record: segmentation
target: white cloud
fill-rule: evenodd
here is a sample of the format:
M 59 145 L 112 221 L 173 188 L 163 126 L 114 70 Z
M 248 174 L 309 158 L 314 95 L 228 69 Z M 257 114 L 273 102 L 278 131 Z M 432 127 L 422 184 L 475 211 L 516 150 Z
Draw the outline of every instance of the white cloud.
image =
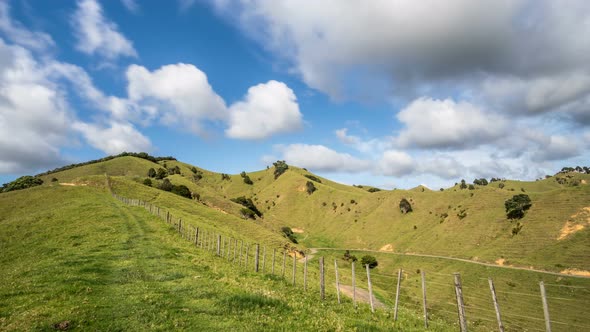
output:
M 97 54 L 109 60 L 113 60 L 121 56 L 137 57 L 137 53 L 133 46 L 132 42 L 120 33 L 116 24 L 104 17 L 103 11 L 99 3 L 95 0 L 79 0 L 77 9 L 72 18 L 72 22 L 77 40 L 76 49 L 84 53 L 91 55 Z
M 72 117 L 68 109 L 67 103 L 61 91 L 42 74 L 42 66 L 32 56 L 30 52 L 18 46 L 7 45 L 0 38 L 0 173 L 23 172 L 34 170 L 40 167 L 54 166 L 62 160 L 59 151 L 59 147 L 68 144 L 68 139 L 71 133 L 69 127 Z
M 287 163 L 295 165 L 299 167 L 308 168 L 315 171 L 342 172 L 362 172 L 370 169 L 370 162 L 353 157 L 349 154 L 337 152 L 322 145 L 292 144 L 281 148 L 282 152 L 283 158 Z
M 130 65 L 127 71 L 128 87 L 128 96 L 130 101 L 138 105 L 143 111 L 158 117 L 163 124 L 171 126 L 177 125 L 197 134 L 204 134 L 202 123 L 205 120 L 227 120 L 227 110 L 224 100 L 217 95 L 209 83 L 206 74 L 194 66 L 189 64 L 180 63 L 172 65 L 167 65 L 151 72 L 144 67 L 136 65 Z
M 442 100 L 435 100 L 427 98 L 421 98 L 414 101 L 398 113 L 397 117 L 405 126 L 395 141 L 402 147 L 416 146 L 423 148 L 448 148 L 469 147 L 491 142 L 503 135 L 507 128 L 507 122 L 502 117 L 486 113 L 476 106 L 466 102 L 457 103 L 450 99 Z
M 123 4 L 127 9 L 128 10 L 133 13 L 138 13 L 140 8 L 136 0 L 121 0 Z
M 561 160 L 567 159 L 578 156 L 581 152 L 580 147 L 580 143 L 576 137 L 571 137 L 556 135 L 545 137 L 544 136 L 538 147 L 532 154 L 532 160 L 538 162 L 542 161 Z
M 242 139 L 262 139 L 276 134 L 292 132 L 298 130 L 302 127 L 302 116 L 294 92 L 284 83 L 272 80 L 266 83 L 257 85 L 249 88 L 248 92 L 243 101 L 236 102 L 230 106 L 229 113 L 229 127 L 226 131 L 227 137 Z
M 151 144 L 150 140 L 135 129 L 133 125 L 128 123 L 112 122 L 105 126 L 78 122 L 73 124 L 73 128 L 84 136 L 90 145 L 108 154 L 112 155 L 124 152 L 142 152 L 151 150 Z
M 416 166 L 414 161 L 412 157 L 406 153 L 401 151 L 389 150 L 385 151 L 378 162 L 376 169 L 376 173 L 383 175 L 392 176 L 401 176 L 411 174 L 414 170 Z
M 51 36 L 43 32 L 35 31 L 31 31 L 27 29 L 19 22 L 13 20 L 10 16 L 10 7 L 8 2 L 0 2 L 0 31 L 5 34 L 8 39 L 17 44 L 36 51 L 43 51 L 55 46 L 55 43 L 51 37 Z

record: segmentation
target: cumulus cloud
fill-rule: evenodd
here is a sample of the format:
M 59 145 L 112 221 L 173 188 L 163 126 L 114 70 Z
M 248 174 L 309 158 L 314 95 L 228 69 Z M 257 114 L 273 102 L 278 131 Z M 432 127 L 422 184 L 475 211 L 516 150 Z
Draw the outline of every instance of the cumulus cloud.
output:
M 411 103 L 397 114 L 398 120 L 405 125 L 396 139 L 397 144 L 403 147 L 417 146 L 423 148 L 454 148 L 475 146 L 490 142 L 502 136 L 507 128 L 507 122 L 500 116 L 487 113 L 474 105 L 467 102 L 461 102 L 457 103 L 450 99 L 442 100 L 436 100 L 428 98 L 420 98 Z
M 317 171 L 338 172 L 352 172 L 350 173 L 365 171 L 370 168 L 370 162 L 356 158 L 346 153 L 340 153 L 322 145 L 292 144 L 281 148 L 282 152 L 283 158 L 287 163 Z
M 73 124 L 74 129 L 82 134 L 90 145 L 108 154 L 112 155 L 124 152 L 139 152 L 151 150 L 151 143 L 149 139 L 135 129 L 133 125 L 129 123 L 112 122 L 104 126 L 79 122 Z
M 42 74 L 42 66 L 33 57 L 30 52 L 21 47 L 13 45 L 8 45 L 0 38 L 0 173 L 5 173 L 29 171 L 42 167 L 54 166 L 62 160 L 59 151 L 59 147 L 67 144 L 70 133 L 69 124 L 72 117 L 68 109 L 67 103 L 61 91 Z
M 133 13 L 138 13 L 140 8 L 136 0 L 121 0 L 123 4 L 127 9 L 128 10 Z
M 389 150 L 390 151 L 385 151 L 378 162 L 376 169 L 376 173 L 381 175 L 392 176 L 401 176 L 410 174 L 413 172 L 416 165 L 413 159 L 410 155 L 406 153 L 401 151 Z
M 232 104 L 229 110 L 229 127 L 226 131 L 227 136 L 232 138 L 247 139 L 263 139 L 275 134 L 292 132 L 302 128 L 302 117 L 296 97 L 293 90 L 283 83 L 272 80 L 268 82 L 251 87 L 243 100 Z
M 13 20 L 10 16 L 10 7 L 7 1 L 2 1 L 0 4 L 0 31 L 10 40 L 14 43 L 35 51 L 43 51 L 55 46 L 55 43 L 51 36 L 46 33 L 38 31 L 31 31 L 27 29 L 19 22 Z
M 119 32 L 116 24 L 105 17 L 101 5 L 95 0 L 78 0 L 77 9 L 72 17 L 72 24 L 74 28 L 77 39 L 76 49 L 84 53 L 91 55 L 97 54 L 109 60 L 114 60 L 121 56 L 137 57 L 137 53 L 133 46 L 132 42 Z

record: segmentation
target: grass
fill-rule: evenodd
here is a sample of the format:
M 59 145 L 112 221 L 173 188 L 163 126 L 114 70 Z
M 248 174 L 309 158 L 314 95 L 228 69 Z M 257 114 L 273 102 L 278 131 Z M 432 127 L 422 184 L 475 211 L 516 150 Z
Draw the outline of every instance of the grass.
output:
M 372 315 L 365 306 L 355 311 L 348 302 L 340 306 L 336 305 L 332 296 L 320 303 L 316 292 L 302 292 L 276 276 L 247 271 L 197 248 L 180 238 L 168 225 L 141 208 L 126 206 L 112 198 L 105 188 L 46 186 L 0 195 L 0 263 L 3 273 L 0 289 L 0 330 L 55 330 L 54 325 L 68 321 L 71 330 L 133 331 L 154 330 L 296 330 L 319 331 L 348 330 L 389 330 L 392 326 L 391 316 L 385 310 Z M 404 310 L 396 326 L 405 331 L 422 331 L 420 317 Z M 435 320 L 432 331 L 450 331 L 452 327 Z

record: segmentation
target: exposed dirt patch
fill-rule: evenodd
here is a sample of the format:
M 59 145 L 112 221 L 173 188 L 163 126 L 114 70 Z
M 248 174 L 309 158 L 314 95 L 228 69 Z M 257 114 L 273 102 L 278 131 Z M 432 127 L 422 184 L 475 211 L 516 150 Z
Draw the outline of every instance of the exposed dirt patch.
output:
M 506 261 L 504 258 L 500 258 L 496 260 L 495 263 L 500 266 L 504 266 L 504 265 Z
M 378 250 L 380 251 L 384 251 L 393 252 L 394 250 L 394 248 L 392 244 L 387 244 L 383 246 Z
M 581 270 L 577 269 L 566 269 L 559 272 L 563 274 L 576 275 L 581 276 L 590 277 L 590 271 Z
M 587 184 L 587 181 L 583 179 L 581 180 L 581 184 Z
M 293 233 L 295 233 L 299 234 L 304 233 L 304 230 L 300 228 L 293 228 L 291 229 Z
M 203 203 L 208 207 L 220 212 L 224 214 L 228 214 L 229 213 L 224 210 L 214 205 L 207 202 Z
M 366 303 L 370 303 L 370 298 L 369 293 L 367 290 L 357 287 L 356 288 L 356 301 L 359 302 Z M 353 290 L 352 286 L 346 285 L 340 285 L 340 290 L 342 294 L 352 299 L 353 297 Z M 385 305 L 373 296 L 373 301 L 375 308 L 383 308 L 386 306 Z
M 562 228 L 558 237 L 557 236 L 557 240 L 562 240 L 579 231 L 583 230 L 586 226 L 590 226 L 590 207 L 585 207 L 581 209 L 581 210 L 570 217 L 573 220 L 568 220 Z

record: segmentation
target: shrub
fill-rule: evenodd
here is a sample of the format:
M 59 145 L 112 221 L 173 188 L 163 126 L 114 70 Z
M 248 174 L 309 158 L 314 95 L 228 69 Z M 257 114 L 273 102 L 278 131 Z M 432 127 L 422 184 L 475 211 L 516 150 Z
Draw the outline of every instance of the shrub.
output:
M 314 182 L 308 181 L 306 183 L 306 190 L 309 195 L 310 195 L 317 190 L 313 183 Z
M 346 250 L 343 256 L 343 259 L 346 261 L 356 262 L 358 260 L 356 256 L 355 255 L 351 255 L 349 250 Z
M 160 184 L 159 189 L 166 191 L 170 191 L 172 190 L 174 186 L 172 184 L 169 179 L 164 179 L 162 183 Z
M 505 187 L 505 184 L 503 183 L 499 183 L 498 185 L 498 189 L 499 188 L 501 189 Z
M 175 166 L 172 168 L 168 169 L 168 173 L 171 175 L 177 174 L 181 174 L 181 172 L 179 166 Z
M 195 174 L 197 174 L 198 170 L 197 171 L 196 167 L 192 166 L 194 167 L 191 167 L 191 172 Z
M 361 258 L 361 264 L 364 266 L 369 265 L 369 269 L 370 267 L 371 269 L 377 267 L 378 265 L 377 259 L 373 256 L 369 255 L 366 255 Z
M 295 236 L 295 235 L 290 227 L 286 227 L 286 226 L 281 228 L 281 231 L 285 237 L 289 239 L 292 243 L 297 244 L 298 244 L 298 242 Z
M 461 180 L 460 189 L 466 189 L 467 187 L 466 183 L 464 179 Z
M 285 172 L 288 168 L 288 166 L 284 160 L 282 161 L 279 160 L 279 161 L 273 163 L 274 168 L 275 166 L 274 174 L 274 178 L 276 179 Z
M 230 176 L 229 175 L 225 173 L 221 173 L 221 178 L 222 182 L 224 180 L 229 180 L 227 181 L 231 180 Z
M 152 186 L 152 182 L 150 178 L 146 178 L 145 180 L 144 178 L 143 184 L 147 186 Z
M 241 205 L 254 212 L 256 216 L 262 217 L 262 214 L 253 203 L 252 199 L 248 198 L 243 197 L 245 196 L 241 196 L 236 198 L 234 198 L 230 200 Z
M 471 183 L 468 187 L 469 190 L 474 190 L 475 188 L 476 187 L 472 184 Z
M 488 181 L 484 178 L 480 178 L 482 179 L 475 179 L 473 182 L 473 184 L 478 185 L 484 186 L 488 185 Z
M 198 181 L 202 179 L 203 177 L 202 172 L 198 171 L 197 173 L 193 174 L 193 179 L 194 181 Z
M 303 175 L 313 181 L 320 183 L 321 183 L 321 180 L 315 176 L 307 174 Z
M 412 212 L 412 208 L 410 202 L 404 198 L 402 198 L 399 204 L 399 207 L 402 214 L 405 214 L 409 212 Z
M 520 219 L 525 216 L 525 211 L 529 209 L 532 205 L 531 201 L 529 196 L 525 194 L 520 194 L 512 196 L 512 198 L 505 201 L 505 207 L 508 219 Z
M 147 176 L 150 178 L 155 178 L 157 174 L 154 168 L 150 168 L 148 171 Z
M 252 185 L 253 183 L 249 176 L 248 176 L 244 171 L 240 173 L 241 177 L 243 178 L 243 182 L 249 185 Z
M 165 179 L 163 178 L 167 177 L 168 173 L 165 168 L 158 168 L 156 175 L 156 179 Z
M 54 176 L 51 180 L 51 182 L 57 182 L 60 181 L 56 178 Z
M 370 187 L 367 191 L 371 193 L 377 192 L 381 191 L 381 189 L 373 187 L 371 189 Z
M 7 192 L 16 190 L 20 190 L 36 186 L 43 184 L 43 180 L 37 177 L 29 176 L 22 176 L 11 182 L 7 183 L 3 185 L 2 192 Z
M 245 219 L 255 219 L 256 213 L 250 209 L 248 208 L 242 208 L 240 211 L 241 217 Z
M 171 192 L 180 196 L 187 198 L 192 198 L 191 192 L 189 188 L 184 185 L 176 185 L 172 188 Z

